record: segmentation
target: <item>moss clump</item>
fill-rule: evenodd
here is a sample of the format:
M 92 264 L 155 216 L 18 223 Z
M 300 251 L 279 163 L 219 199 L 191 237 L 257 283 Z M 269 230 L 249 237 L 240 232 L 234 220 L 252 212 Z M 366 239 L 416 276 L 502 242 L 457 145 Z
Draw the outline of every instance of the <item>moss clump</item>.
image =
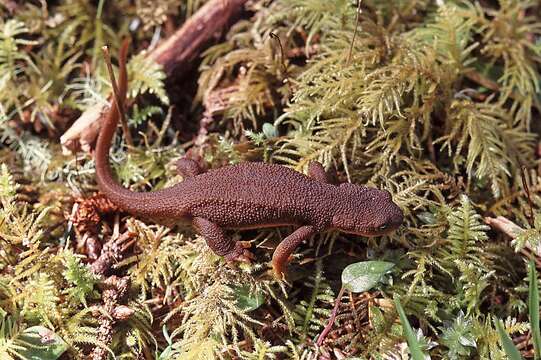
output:
M 0 162 L 0 358 L 17 359 L 56 351 L 62 358 L 207 359 L 310 359 L 314 357 L 406 358 L 408 352 L 392 299 L 399 295 L 425 353 L 434 358 L 505 358 L 494 321 L 500 319 L 525 356 L 533 356 L 527 308 L 526 254 L 539 245 L 541 193 L 537 148 L 541 102 L 541 6 L 535 1 L 504 0 L 483 2 L 406 0 L 396 1 L 296 0 L 255 0 L 220 42 L 207 49 L 191 79 L 199 85 L 194 95 L 166 85 L 163 70 L 141 53 L 159 34 L 181 23 L 203 5 L 204 1 L 116 1 L 61 0 L 52 2 L 7 1 L 0 5 Z M 135 44 L 130 62 L 129 123 L 136 146 L 128 150 L 120 137 L 115 144 L 111 159 L 123 185 L 140 190 L 159 189 L 177 181 L 172 164 L 188 149 L 214 167 L 246 160 L 280 163 L 304 172 L 311 159 L 337 171 L 338 179 L 388 189 L 407 215 L 403 229 L 387 237 L 368 239 L 331 232 L 317 235 L 298 249 L 290 265 L 288 283 L 281 283 L 268 274 L 271 250 L 292 229 L 264 229 L 234 234 L 251 243 L 257 262 L 232 268 L 213 254 L 192 230 L 180 226 L 169 229 L 123 216 L 106 200 L 91 196 L 96 189 L 90 155 L 62 156 L 57 138 L 82 111 L 105 100 L 111 88 L 99 50 L 106 43 L 115 51 L 124 36 L 130 36 Z M 352 262 L 376 258 L 395 263 L 390 281 L 365 294 L 345 294 L 334 327 L 320 348 L 314 344 L 330 315 L 343 268 Z M 526 228 L 512 243 L 485 225 L 483 216 L 503 216 Z M 29 334 L 38 329 L 40 344 L 28 340 Z

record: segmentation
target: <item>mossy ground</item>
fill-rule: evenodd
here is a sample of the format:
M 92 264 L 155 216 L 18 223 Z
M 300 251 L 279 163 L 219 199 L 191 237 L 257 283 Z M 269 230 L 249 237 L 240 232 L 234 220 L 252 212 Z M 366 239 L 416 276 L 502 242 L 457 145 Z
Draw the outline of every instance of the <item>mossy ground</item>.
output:
M 47 358 L 71 358 L 174 359 L 407 359 L 409 352 L 392 298 L 399 297 L 426 354 L 435 359 L 506 359 L 494 322 L 500 318 L 524 357 L 533 357 L 528 311 L 527 260 L 534 257 L 539 267 L 541 180 L 538 139 L 541 104 L 541 5 L 535 1 L 509 0 L 489 1 L 363 0 L 359 6 L 351 0 L 254 0 L 220 40 L 211 45 L 181 82 L 173 82 L 141 52 L 170 33 L 205 3 L 197 0 L 117 1 L 89 0 L 7 1 L 0 3 L 0 202 L 0 359 Z M 111 89 L 100 48 L 108 44 L 114 55 L 124 37 L 131 37 L 129 126 L 135 143 L 131 149 L 119 135 L 110 158 L 122 184 L 142 192 L 179 182 L 173 163 L 188 150 L 212 168 L 247 160 L 280 163 L 304 172 L 310 160 L 319 160 L 341 180 L 387 189 L 406 214 L 404 227 L 389 236 L 370 239 L 331 232 L 319 234 L 297 249 L 284 284 L 268 273 L 272 250 L 292 229 L 262 229 L 232 235 L 251 243 L 256 262 L 232 267 L 213 254 L 189 227 L 164 228 L 123 215 L 97 193 L 91 154 L 63 155 L 58 138 L 84 110 L 105 101 Z M 340 274 L 348 264 L 369 259 L 395 263 L 391 273 L 375 289 L 359 294 L 345 292 L 334 327 L 320 348 L 314 342 L 327 322 L 340 286 Z M 526 230 L 513 240 L 486 225 L 484 217 L 504 216 Z

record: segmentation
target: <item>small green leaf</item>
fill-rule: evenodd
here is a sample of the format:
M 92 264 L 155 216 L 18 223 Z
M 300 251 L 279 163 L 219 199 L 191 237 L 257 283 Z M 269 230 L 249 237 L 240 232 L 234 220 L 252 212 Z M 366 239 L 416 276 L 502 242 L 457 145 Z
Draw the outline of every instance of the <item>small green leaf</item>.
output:
M 23 359 L 38 360 L 56 360 L 67 350 L 68 346 L 57 334 L 43 326 L 34 326 L 24 330 L 23 333 L 19 336 L 19 340 L 29 345 L 22 349 L 18 350 L 19 354 L 21 354 Z
M 394 265 L 393 263 L 381 261 L 367 261 L 351 264 L 346 267 L 342 273 L 342 283 L 345 288 L 353 292 L 363 292 L 372 289 L 381 279 Z
M 173 349 L 173 344 L 172 339 L 169 333 L 168 332 L 167 325 L 164 324 L 162 328 L 162 332 L 165 339 L 168 345 L 159 355 L 156 351 L 156 356 L 157 360 L 163 360 L 170 359 Z
M 524 360 L 517 349 L 509 336 L 505 330 L 501 320 L 496 320 L 495 323 L 503 348 L 509 360 Z
M 425 356 L 422 351 L 419 343 L 416 336 L 411 327 L 404 311 L 398 298 L 397 297 L 394 301 L 399 315 L 400 319 L 408 345 L 413 360 L 425 360 Z
M 425 224 L 435 224 L 437 220 L 435 215 L 432 213 L 428 211 L 423 211 L 425 212 L 421 212 L 416 216 Z
M 265 135 L 267 139 L 269 139 L 277 137 L 277 131 L 274 125 L 266 122 L 266 123 L 263 124 L 262 129 L 263 134 Z
M 257 290 L 255 292 L 251 292 L 250 286 L 239 286 L 233 288 L 237 300 L 236 304 L 239 309 L 243 311 L 249 312 L 254 310 L 263 304 L 264 300 L 264 296 L 262 292 Z
M 160 360 L 164 360 L 171 359 L 173 350 L 172 345 L 168 345 L 164 350 L 164 351 L 157 356 L 157 359 Z
M 531 259 L 529 263 L 529 271 L 528 276 L 529 280 L 529 284 L 528 309 L 533 342 L 534 348 L 535 359 L 537 360 L 541 358 L 541 333 L 540 328 L 539 305 L 539 296 L 538 281 L 536 269 L 534 261 Z

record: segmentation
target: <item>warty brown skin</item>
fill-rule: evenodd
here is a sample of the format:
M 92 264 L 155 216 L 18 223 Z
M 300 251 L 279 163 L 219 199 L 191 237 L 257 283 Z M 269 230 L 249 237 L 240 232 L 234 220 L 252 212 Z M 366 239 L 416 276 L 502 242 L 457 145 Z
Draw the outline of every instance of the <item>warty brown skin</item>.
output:
M 289 256 L 300 243 L 316 233 L 329 229 L 333 229 L 366 236 L 377 236 L 393 231 L 401 225 L 403 218 L 402 210 L 395 204 L 387 191 L 347 183 L 336 185 L 331 183 L 321 164 L 312 161 L 307 176 L 284 166 L 260 163 L 243 163 L 224 167 L 203 173 L 196 162 L 186 159 L 179 161 L 178 167 L 185 180 L 171 188 L 145 193 L 132 192 L 119 185 L 113 177 L 108 161 L 108 153 L 119 118 L 118 108 L 114 102 L 99 135 L 95 155 L 97 183 L 100 189 L 108 198 L 121 208 L 134 215 L 167 223 L 190 221 L 214 252 L 231 260 L 244 258 L 246 253 L 241 244 L 236 243 L 224 234 L 224 229 L 243 229 L 290 225 L 299 227 L 293 233 L 284 239 L 274 252 L 272 264 L 276 275 L 282 275 Z M 119 96 L 124 99 L 127 87 L 126 63 L 127 46 L 123 46 L 120 54 Z

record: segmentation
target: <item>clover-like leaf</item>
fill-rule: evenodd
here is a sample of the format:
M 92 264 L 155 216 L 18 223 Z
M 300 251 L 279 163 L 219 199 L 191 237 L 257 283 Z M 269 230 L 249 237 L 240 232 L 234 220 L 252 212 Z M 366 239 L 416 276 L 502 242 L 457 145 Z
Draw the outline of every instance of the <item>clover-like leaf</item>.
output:
M 236 300 L 237 300 L 236 304 L 239 309 L 247 312 L 252 311 L 256 309 L 263 304 L 264 300 L 264 296 L 261 291 L 256 289 L 252 291 L 249 286 L 239 286 L 233 288 L 235 293 Z
M 394 265 L 393 263 L 382 261 L 366 261 L 351 264 L 346 267 L 342 273 L 342 283 L 345 288 L 353 292 L 362 292 L 370 290 L 380 282 L 382 278 Z
M 24 330 L 18 339 L 29 345 L 23 349 L 18 350 L 19 354 L 25 359 L 36 360 L 56 360 L 67 350 L 68 346 L 61 337 L 51 330 L 43 326 L 34 326 Z

